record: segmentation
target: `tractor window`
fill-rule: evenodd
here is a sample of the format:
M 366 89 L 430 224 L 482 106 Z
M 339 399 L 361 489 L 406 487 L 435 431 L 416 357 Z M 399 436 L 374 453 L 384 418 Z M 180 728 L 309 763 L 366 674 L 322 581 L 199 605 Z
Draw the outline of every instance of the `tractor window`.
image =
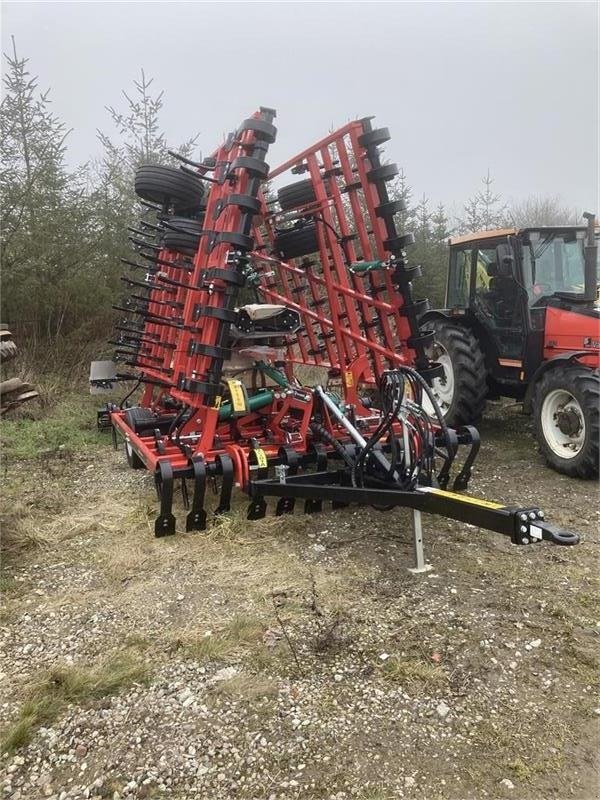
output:
M 531 232 L 525 241 L 523 247 L 523 271 L 524 283 L 528 293 L 529 304 L 534 305 L 544 298 L 548 297 L 557 292 L 584 293 L 584 232 L 575 232 L 555 233 Z
M 523 306 L 520 296 L 520 288 L 513 276 L 503 275 L 498 270 L 496 245 L 500 243 L 497 239 L 492 246 L 488 241 L 485 246 L 477 249 L 476 258 L 475 290 L 473 301 L 473 310 L 480 322 L 488 332 L 499 358 L 517 359 L 521 357 L 523 345 Z
M 519 289 L 513 277 L 500 275 L 498 269 L 496 247 L 487 247 L 477 249 L 475 285 L 475 304 L 478 310 L 497 327 L 510 328 L 517 326 L 517 321 L 521 319 L 518 298 Z
M 459 307 L 466 308 L 469 304 L 469 293 L 471 273 L 472 253 L 472 249 L 470 248 L 451 251 L 447 298 L 447 304 L 449 308 Z

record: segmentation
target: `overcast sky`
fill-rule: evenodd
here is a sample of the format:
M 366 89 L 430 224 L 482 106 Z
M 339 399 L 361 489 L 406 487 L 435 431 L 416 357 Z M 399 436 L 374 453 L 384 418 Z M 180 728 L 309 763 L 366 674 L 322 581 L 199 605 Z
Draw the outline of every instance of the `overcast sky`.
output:
M 69 160 L 82 163 L 100 153 L 95 129 L 111 130 L 105 105 L 120 105 L 120 89 L 129 87 L 142 66 L 166 92 L 162 123 L 173 146 L 199 131 L 199 147 L 208 154 L 224 134 L 261 104 L 277 108 L 278 140 L 269 157 L 272 167 L 351 118 L 376 115 L 376 126 L 389 126 L 392 136 L 385 155 L 403 167 L 415 193 L 452 206 L 476 191 L 488 167 L 505 199 L 559 194 L 566 204 L 578 210 L 598 210 L 598 6 L 595 2 L 533 3 L 176 3 L 52 3 L 4 2 L 2 34 L 3 52 L 10 50 L 10 35 L 15 35 L 20 54 L 29 57 L 31 72 L 40 76 L 41 87 L 50 87 L 55 111 L 72 129 Z

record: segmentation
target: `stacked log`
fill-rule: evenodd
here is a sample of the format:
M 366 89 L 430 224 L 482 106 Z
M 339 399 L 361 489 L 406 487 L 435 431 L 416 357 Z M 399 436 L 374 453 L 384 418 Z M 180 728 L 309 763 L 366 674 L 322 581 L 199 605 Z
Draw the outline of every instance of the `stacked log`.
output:
M 12 377 L 0 381 L 0 416 L 39 396 L 32 386 L 18 377 Z M 12 334 L 5 325 L 2 325 L 0 331 L 0 362 L 3 366 L 7 363 L 15 358 L 18 352 L 16 344 L 13 340 Z

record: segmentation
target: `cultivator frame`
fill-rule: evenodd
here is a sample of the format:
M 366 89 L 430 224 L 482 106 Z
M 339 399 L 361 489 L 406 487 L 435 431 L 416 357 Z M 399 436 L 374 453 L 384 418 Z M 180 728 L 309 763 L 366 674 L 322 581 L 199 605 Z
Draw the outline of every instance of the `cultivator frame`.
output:
M 309 514 L 331 501 L 335 508 L 355 503 L 387 508 L 403 506 L 413 509 L 416 541 L 421 512 L 439 514 L 506 534 L 518 545 L 544 539 L 563 544 L 575 544 L 578 536 L 547 524 L 538 508 L 509 507 L 446 490 L 458 448 L 469 448 L 452 489 L 465 490 L 479 446 L 478 432 L 469 426 L 454 432 L 446 427 L 429 386 L 442 369 L 426 355 L 434 334 L 420 331 L 417 320 L 428 301 L 413 299 L 412 284 L 421 267 L 407 265 L 405 250 L 413 238 L 398 232 L 395 219 L 402 202 L 390 198 L 387 187 L 398 171 L 395 165 L 382 163 L 380 147 L 390 138 L 386 128 L 374 129 L 370 117 L 351 122 L 270 172 L 265 159 L 270 144 L 275 141 L 274 111 L 263 107 L 231 133 L 211 157 L 198 164 L 185 159 L 180 172 L 159 167 L 142 167 L 136 187 L 146 206 L 156 212 L 156 224 L 144 219 L 131 233 L 140 262 L 124 260 L 131 269 L 145 272 L 143 279 L 124 277 L 133 294 L 117 308 L 131 315 L 117 324 L 117 358 L 135 370 L 118 374 L 112 363 L 94 362 L 91 385 L 105 388 L 122 379 L 145 385 L 139 406 L 109 406 L 99 418 L 125 440 L 129 463 L 153 472 L 161 504 L 154 532 L 159 537 L 176 533 L 172 509 L 174 481 L 180 478 L 187 507 L 186 531 L 206 529 L 206 481 L 219 479 L 220 493 L 215 515 L 229 511 L 234 485 L 250 496 L 249 520 L 265 516 L 268 497 L 277 497 L 276 515 L 292 513 L 299 498 Z M 297 377 L 298 364 L 326 372 L 325 385 L 307 386 Z M 273 194 L 271 186 L 287 173 L 309 176 Z M 242 295 L 251 291 L 258 303 L 242 304 Z M 434 411 L 426 415 L 422 403 L 428 398 Z

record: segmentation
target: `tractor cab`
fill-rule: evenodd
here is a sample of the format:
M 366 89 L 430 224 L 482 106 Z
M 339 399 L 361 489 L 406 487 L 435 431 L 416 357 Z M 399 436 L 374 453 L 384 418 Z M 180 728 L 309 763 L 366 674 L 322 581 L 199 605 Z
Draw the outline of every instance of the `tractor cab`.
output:
M 496 380 L 515 384 L 513 394 L 520 396 L 525 380 L 537 369 L 544 356 L 544 334 L 549 307 L 562 312 L 595 316 L 598 308 L 598 282 L 597 247 L 589 255 L 589 226 L 561 226 L 505 229 L 468 234 L 450 240 L 450 259 L 447 286 L 445 315 L 452 317 L 467 317 L 483 347 L 492 384 Z M 571 350 L 581 349 L 583 343 L 572 342 Z

